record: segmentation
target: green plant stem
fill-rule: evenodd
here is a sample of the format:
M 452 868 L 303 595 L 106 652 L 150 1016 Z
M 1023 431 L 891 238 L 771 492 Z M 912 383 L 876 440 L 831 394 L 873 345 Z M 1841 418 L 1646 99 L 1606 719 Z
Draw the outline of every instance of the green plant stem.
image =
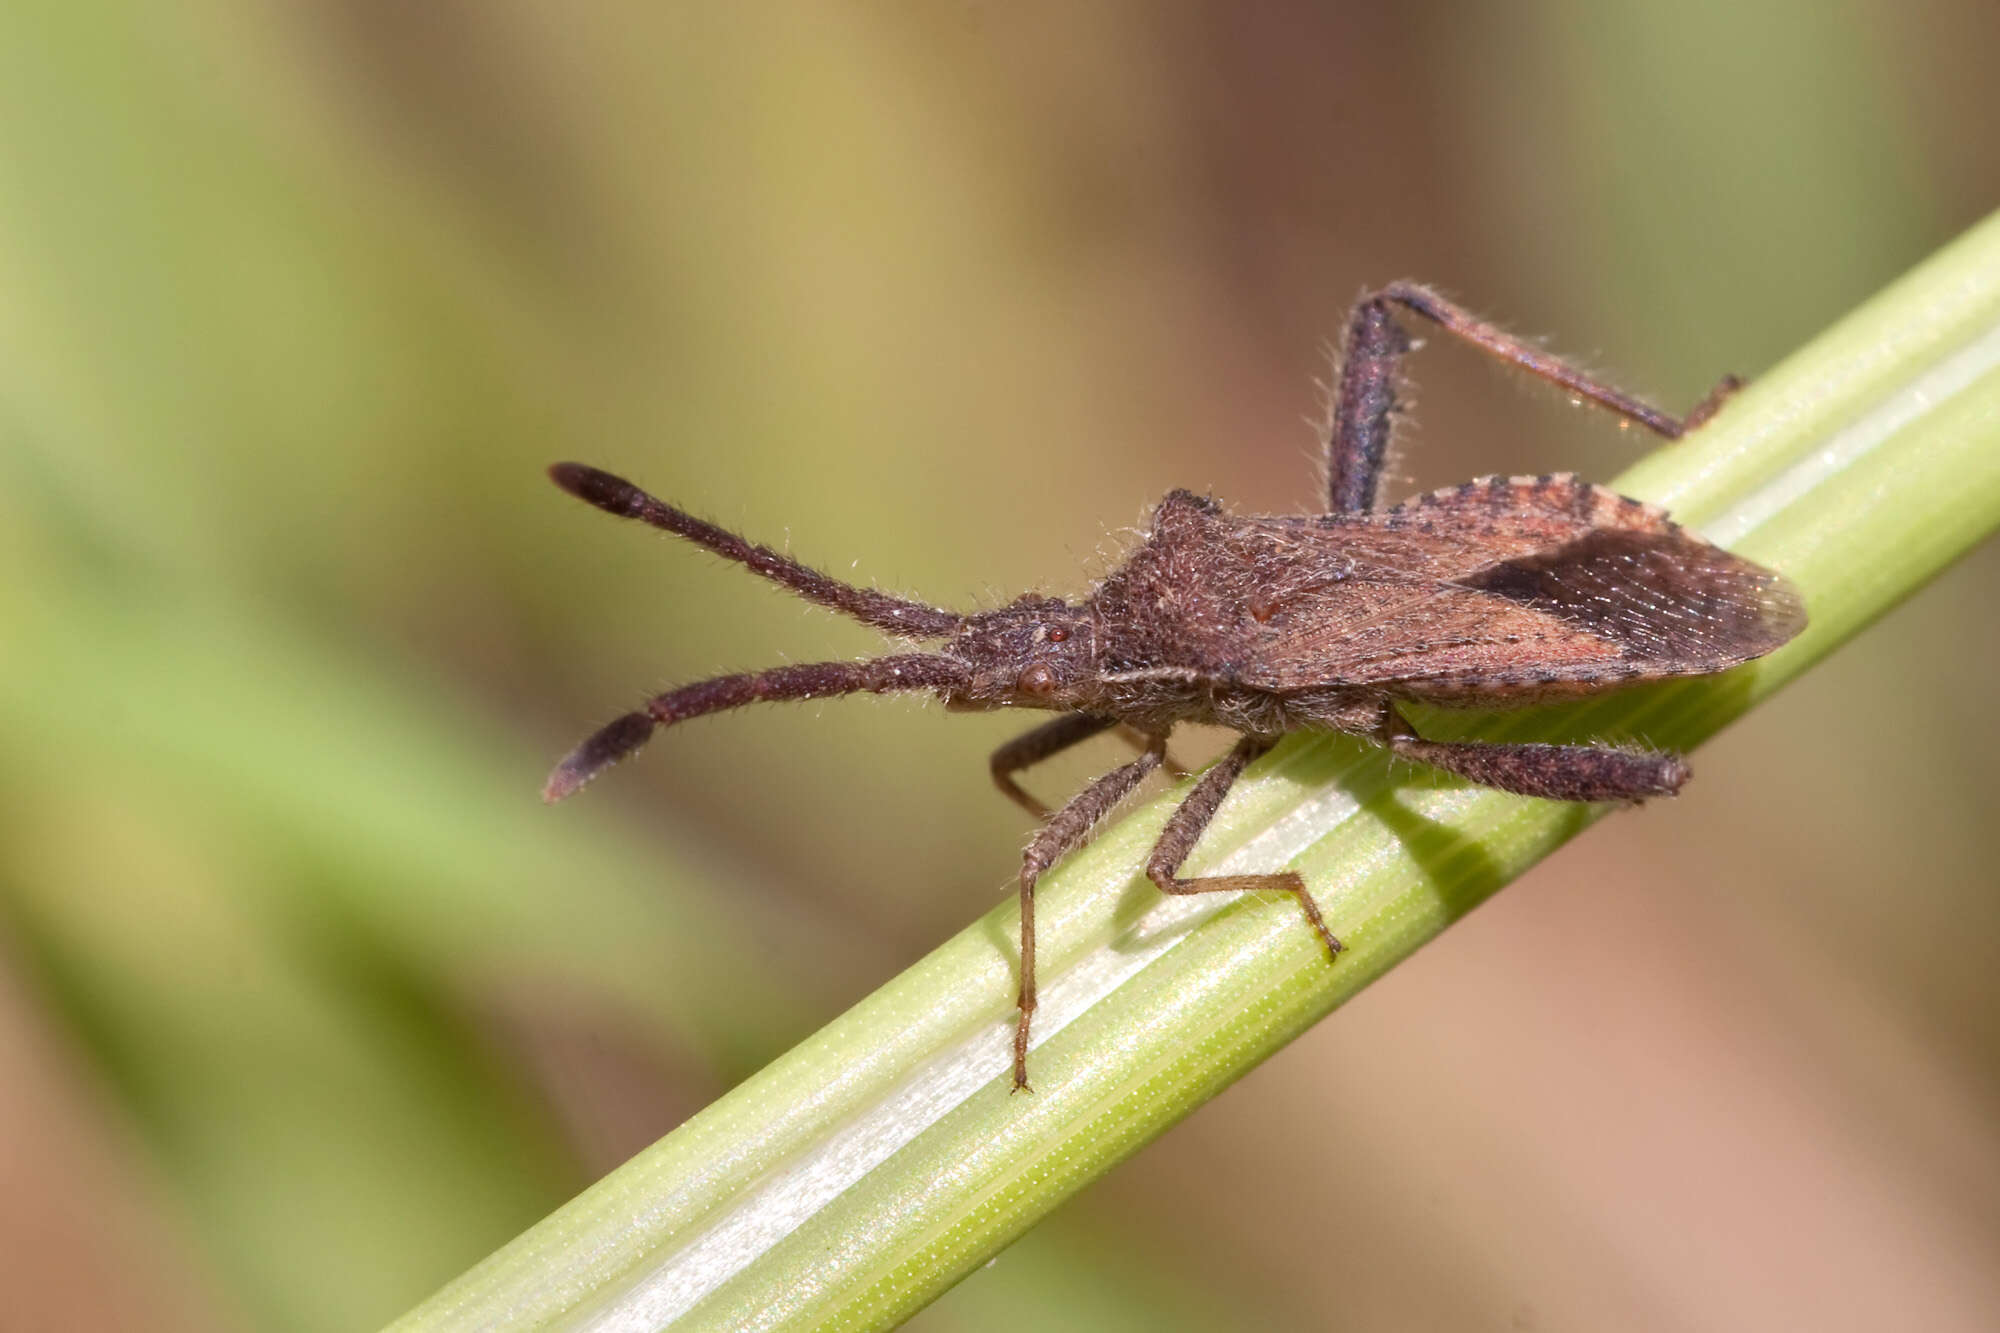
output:
M 1205 839 L 1194 869 L 1298 867 L 1349 950 L 1331 967 L 1288 899 L 1161 899 L 1136 873 L 1173 797 L 1142 807 L 1044 880 L 1040 898 L 1043 992 L 1031 1096 L 1007 1094 L 1017 920 L 1011 902 L 995 910 L 409 1315 L 399 1328 L 729 1329 L 892 1327 L 983 1263 L 1070 1195 L 1188 1114 L 1604 812 L 1436 782 L 1344 737 L 1294 737 L 1251 772 Z M 1428 729 L 1484 736 L 1639 736 L 1664 747 L 1691 748 L 1852 636 L 2000 525 L 2000 217 L 1990 218 L 1751 386 L 1706 429 L 1645 459 L 1615 484 L 1790 576 L 1805 593 L 1813 624 L 1781 652 L 1725 676 L 1510 717 L 1426 716 Z

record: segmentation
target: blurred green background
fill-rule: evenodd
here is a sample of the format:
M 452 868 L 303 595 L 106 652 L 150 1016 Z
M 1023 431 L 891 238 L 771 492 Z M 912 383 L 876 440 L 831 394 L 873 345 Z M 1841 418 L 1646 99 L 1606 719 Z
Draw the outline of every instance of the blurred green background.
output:
M 1754 375 L 2000 201 L 1991 3 L 1381 4 L 562 4 L 509 0 L 194 0 L 177 6 L 16 0 L 0 16 L 0 1328 L 338 1330 L 389 1320 L 887 977 L 1007 892 L 1025 821 L 989 787 L 984 755 L 1020 724 L 875 698 L 747 712 L 690 726 L 562 809 L 535 800 L 546 766 L 581 734 L 655 688 L 726 669 L 871 652 L 874 640 L 698 553 L 590 512 L 547 485 L 547 461 L 588 459 L 836 571 L 954 606 L 1081 587 L 1160 493 L 1183 484 L 1276 512 L 1310 505 L 1326 348 L 1362 286 L 1413 275 L 1681 407 L 1727 369 Z M 924 1330 L 1305 1327 L 1990 1329 L 2000 1318 L 2000 829 L 1993 820 L 2000 558 L 1989 548 L 1704 753 L 1688 795 L 1595 831 L 920 1316 Z M 1645 446 L 1449 346 L 1422 355 L 1402 485 L 1565 466 L 1608 477 Z M 1031 780 L 1052 796 L 1118 752 L 1109 740 Z

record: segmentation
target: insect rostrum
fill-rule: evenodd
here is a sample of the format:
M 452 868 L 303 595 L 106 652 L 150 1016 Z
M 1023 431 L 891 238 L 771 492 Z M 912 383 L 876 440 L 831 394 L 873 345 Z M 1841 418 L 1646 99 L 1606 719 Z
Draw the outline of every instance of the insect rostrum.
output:
M 1412 346 L 1390 311 L 1399 306 L 1669 439 L 1700 423 L 1736 384 L 1729 379 L 1683 422 L 1481 321 L 1423 287 L 1398 283 L 1362 300 L 1350 319 L 1330 430 L 1327 512 L 1296 517 L 1234 515 L 1213 500 L 1176 490 L 1160 504 L 1138 549 L 1080 602 L 1030 595 L 992 611 L 959 614 L 845 584 L 667 505 L 618 477 L 572 462 L 550 468 L 557 485 L 603 510 L 665 529 L 749 567 L 807 599 L 928 649 L 867 660 L 789 666 L 716 678 L 665 692 L 586 739 L 548 778 L 544 799 L 559 800 L 644 744 L 657 727 L 755 702 L 866 692 L 929 690 L 955 709 L 1037 708 L 1059 714 L 994 752 L 991 772 L 1001 790 L 1044 821 L 1026 851 L 1020 875 L 1021 955 L 1013 1086 L 1023 1089 L 1035 989 L 1034 884 L 1165 760 L 1167 735 L 1178 722 L 1218 724 L 1241 734 L 1237 745 L 1197 781 L 1166 824 L 1147 863 L 1147 876 L 1167 894 L 1274 889 L 1293 894 L 1331 956 L 1341 949 L 1294 871 L 1185 879 L 1178 873 L 1237 776 L 1284 733 L 1303 728 L 1339 729 L 1487 787 L 1563 801 L 1635 801 L 1676 792 L 1689 773 L 1679 756 L 1605 746 L 1426 741 L 1397 713 L 1396 701 L 1492 706 L 1588 695 L 1633 683 L 1717 672 L 1778 648 L 1806 624 L 1798 592 L 1778 574 L 1726 552 L 1671 522 L 1663 511 L 1566 475 L 1479 479 L 1379 509 L 1375 497 L 1393 420 L 1400 359 Z M 1016 772 L 1113 727 L 1137 741 L 1139 757 L 1095 780 L 1051 815 L 1014 782 Z

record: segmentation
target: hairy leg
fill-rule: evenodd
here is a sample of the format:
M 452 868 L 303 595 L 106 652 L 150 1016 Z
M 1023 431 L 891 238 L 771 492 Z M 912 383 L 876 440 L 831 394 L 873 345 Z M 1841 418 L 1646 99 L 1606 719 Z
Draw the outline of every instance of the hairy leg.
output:
M 1152 739 L 1148 734 L 1129 724 L 1120 724 L 1117 729 L 1118 737 L 1134 748 L 1143 751 L 1151 745 Z M 1166 773 L 1176 780 L 1189 776 L 1190 771 L 1174 758 L 1171 751 L 1163 755 L 1161 766 Z
M 1386 303 L 1378 296 L 1364 299 L 1353 311 L 1343 344 L 1328 444 L 1328 510 L 1335 513 L 1363 513 L 1375 509 L 1380 476 L 1391 443 L 1401 359 L 1413 347 L 1409 337 L 1390 315 Z
M 1137 759 L 1096 779 L 1047 820 L 1028 847 L 1021 870 L 1019 884 L 1021 922 L 1019 1012 L 1015 1041 L 1013 1088 L 1017 1091 L 1028 1088 L 1026 1066 L 1031 1019 L 1037 1004 L 1036 989 L 1034 914 L 1034 888 L 1039 876 L 1068 853 L 1087 842 L 1094 827 L 1164 760 L 1166 736 L 1155 736 Z
M 1364 298 L 1354 310 L 1346 333 L 1329 442 L 1329 509 L 1333 512 L 1365 512 L 1375 507 L 1380 476 L 1390 438 L 1400 363 L 1413 344 L 1390 315 L 1390 305 L 1401 306 L 1488 352 L 1666 438 L 1675 439 L 1706 420 L 1741 383 L 1728 376 L 1688 418 L 1681 420 L 1592 376 L 1581 368 L 1473 315 L 1428 288 L 1413 283 L 1394 283 Z
M 1333 956 L 1343 947 L 1328 929 L 1302 878 L 1293 871 L 1181 879 L 1177 874 L 1222 803 L 1229 789 L 1253 760 L 1269 749 L 1273 741 L 1247 736 L 1202 776 L 1165 825 L 1148 862 L 1147 875 L 1165 893 L 1180 895 L 1210 892 L 1273 890 L 1291 893 L 1297 897 L 1309 923 Z
M 1676 755 L 1604 746 L 1538 743 L 1435 742 L 1422 739 L 1406 721 L 1390 710 L 1377 738 L 1397 754 L 1451 772 L 1480 785 L 1547 799 L 1587 802 L 1640 800 L 1675 794 L 1690 774 L 1686 763 Z
M 1040 821 L 1048 818 L 1051 810 L 1015 783 L 1013 775 L 1062 751 L 1118 725 L 1114 718 L 1084 713 L 1065 714 L 1038 726 L 1000 746 L 991 754 L 990 767 L 994 782 L 1002 793 Z
M 1744 380 L 1733 374 L 1725 374 L 1696 407 L 1691 410 L 1683 421 L 1684 431 L 1693 431 L 1712 419 L 1720 409 L 1744 387 Z

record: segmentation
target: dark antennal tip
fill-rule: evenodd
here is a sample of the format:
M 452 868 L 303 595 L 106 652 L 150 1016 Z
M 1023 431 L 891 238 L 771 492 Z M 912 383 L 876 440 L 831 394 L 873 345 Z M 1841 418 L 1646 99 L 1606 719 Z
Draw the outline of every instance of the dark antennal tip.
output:
M 566 492 L 596 507 L 618 515 L 628 517 L 637 515 L 644 506 L 647 496 L 641 489 L 624 479 L 588 465 L 572 462 L 562 462 L 549 466 L 548 473 L 551 479 Z
M 576 792 L 603 770 L 630 755 L 646 743 L 655 725 L 654 719 L 646 712 L 635 712 L 620 717 L 590 736 L 566 757 L 549 776 L 542 791 L 543 801 L 553 804 Z

